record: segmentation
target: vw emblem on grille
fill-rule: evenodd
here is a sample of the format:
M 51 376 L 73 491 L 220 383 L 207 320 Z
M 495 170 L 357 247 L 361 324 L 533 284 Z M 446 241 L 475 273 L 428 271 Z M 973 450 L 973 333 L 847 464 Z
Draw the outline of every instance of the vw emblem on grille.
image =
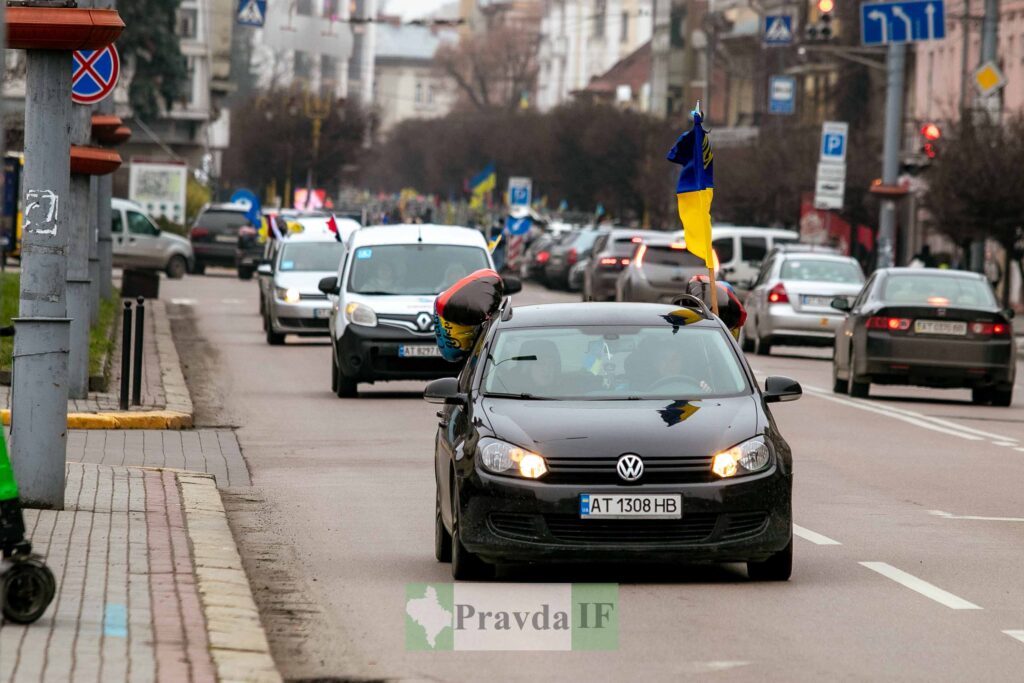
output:
M 416 319 L 416 323 L 420 331 L 425 332 L 430 330 L 434 319 L 428 313 L 424 312 L 418 315 Z
M 624 454 L 618 459 L 616 467 L 617 472 L 621 479 L 632 482 L 640 479 L 643 474 L 644 468 L 642 459 L 637 454 Z

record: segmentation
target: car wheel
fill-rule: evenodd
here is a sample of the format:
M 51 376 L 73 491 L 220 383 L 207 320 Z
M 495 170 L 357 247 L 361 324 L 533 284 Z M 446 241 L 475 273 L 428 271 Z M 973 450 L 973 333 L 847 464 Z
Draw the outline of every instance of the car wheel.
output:
M 856 365 L 855 358 L 851 352 L 849 366 L 848 393 L 851 397 L 860 398 L 864 398 L 868 397 L 870 388 L 870 382 L 858 381 L 854 373 Z
M 782 550 L 772 555 L 766 560 L 759 562 L 747 562 L 748 577 L 752 580 L 759 581 L 787 581 L 791 577 L 793 556 L 792 537 L 786 547 Z
M 459 523 L 459 511 L 456 485 L 452 482 L 452 531 L 451 570 L 453 578 L 460 581 L 486 580 L 493 576 L 493 566 L 486 563 L 477 556 L 465 549 L 460 540 Z
M 993 394 L 994 392 L 992 388 L 988 387 L 978 387 L 972 389 L 972 403 L 980 405 L 986 405 L 992 402 Z
M 999 407 L 1007 407 L 1011 406 L 1013 398 L 1013 386 L 1008 387 L 1000 387 L 993 390 L 992 395 L 992 405 Z
M 338 367 L 336 358 L 334 353 L 332 351 L 331 378 L 331 391 L 336 394 L 338 389 L 338 382 L 340 374 Z
M 337 362 L 337 352 L 335 349 L 332 353 L 332 360 L 337 370 L 337 377 L 333 384 L 336 396 L 340 398 L 356 398 L 358 395 L 358 382 L 350 379 L 345 376 Z
M 770 341 L 762 337 L 758 337 L 756 341 L 756 355 L 766 356 L 770 355 L 771 351 L 772 345 Z
M 744 352 L 749 353 L 753 352 L 755 349 L 755 344 L 753 339 L 746 333 L 745 329 L 741 329 L 741 347 Z
M 452 561 L 452 536 L 444 526 L 441 510 L 440 497 L 440 491 L 438 490 L 435 497 L 435 556 L 438 562 L 447 563 Z
M 271 324 L 268 321 L 266 331 L 266 340 L 268 344 L 272 346 L 283 345 L 285 342 L 285 335 L 274 331 Z
M 194 265 L 192 270 L 193 274 L 200 275 L 204 275 L 206 268 L 206 264 L 200 261 L 196 261 Z
M 181 279 L 187 273 L 187 261 L 182 255 L 174 255 L 169 260 L 165 271 L 168 277 L 172 279 Z
M 848 391 L 848 385 L 847 380 L 839 380 L 837 363 L 833 360 L 832 368 L 833 386 L 833 392 L 837 394 L 846 394 Z
M 251 280 L 254 273 L 254 269 L 247 267 L 239 267 L 237 271 L 237 275 L 238 279 L 243 280 Z

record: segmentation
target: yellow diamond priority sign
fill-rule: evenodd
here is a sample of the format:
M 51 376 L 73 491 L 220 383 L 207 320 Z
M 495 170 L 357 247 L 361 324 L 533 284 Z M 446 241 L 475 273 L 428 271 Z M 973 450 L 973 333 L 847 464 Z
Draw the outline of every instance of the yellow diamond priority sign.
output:
M 988 61 L 980 66 L 973 74 L 974 83 L 980 95 L 985 97 L 1001 89 L 1005 84 L 1005 78 L 1003 73 L 994 62 Z

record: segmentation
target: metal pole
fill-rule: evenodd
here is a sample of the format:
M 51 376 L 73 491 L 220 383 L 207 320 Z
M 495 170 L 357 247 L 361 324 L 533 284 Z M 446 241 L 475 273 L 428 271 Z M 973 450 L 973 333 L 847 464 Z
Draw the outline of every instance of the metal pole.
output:
M 132 329 L 132 315 L 131 302 L 126 300 L 124 304 L 122 323 L 122 344 L 120 386 L 119 406 L 121 410 L 127 410 L 129 406 L 129 393 L 131 373 L 131 351 Z
M 133 381 L 132 404 L 137 406 L 141 404 L 141 389 L 142 379 L 143 357 L 144 322 L 145 312 L 144 297 L 138 296 L 135 311 L 135 328 L 133 369 Z
M 989 61 L 997 62 L 998 31 L 999 17 L 999 0 L 984 0 L 984 15 L 982 27 L 980 58 L 979 65 Z M 1000 113 L 1000 92 L 996 91 L 982 99 L 982 108 L 988 112 L 991 122 L 998 122 Z
M 968 60 L 970 29 L 970 16 L 971 4 L 970 0 L 964 0 L 963 9 L 963 14 L 961 20 L 962 42 L 961 67 L 960 65 L 961 76 L 959 106 L 959 110 L 961 114 L 966 110 L 968 77 Z
M 91 315 L 89 308 L 90 285 L 89 276 L 89 251 L 90 233 L 89 229 L 91 209 L 89 202 L 90 176 L 81 174 L 72 174 L 70 181 L 70 229 L 67 273 L 67 315 L 71 320 L 71 351 L 69 365 L 69 397 L 75 399 L 85 399 L 88 393 L 89 338 Z M 87 145 L 91 137 L 91 107 L 72 103 L 71 120 L 71 143 L 79 145 Z
M 70 333 L 65 286 L 70 227 L 69 212 L 70 156 L 70 81 L 69 54 L 64 51 L 28 50 L 26 56 L 24 207 L 19 317 L 16 321 L 12 382 L 12 442 L 13 464 L 24 505 L 63 510 L 65 475 L 68 389 L 68 348 Z
M 99 319 L 100 285 L 100 264 L 98 248 L 98 214 L 97 210 L 98 188 L 98 179 L 92 175 L 90 182 L 88 205 L 88 269 L 90 284 L 89 293 L 90 323 L 92 327 L 98 323 Z
M 112 175 L 104 175 L 96 178 L 97 195 L 96 200 L 97 232 L 97 247 L 99 266 L 99 296 L 105 300 L 113 295 L 112 268 L 111 202 L 112 190 Z M 96 112 L 103 114 L 114 114 L 114 96 L 110 95 L 96 106 Z M 101 9 L 115 9 L 116 3 L 111 0 L 96 0 L 95 7 Z
M 902 137 L 903 97 L 906 45 L 902 43 L 890 43 L 888 47 L 887 68 L 887 88 L 886 99 L 882 181 L 884 186 L 895 186 L 898 181 L 899 161 Z M 881 201 L 876 263 L 879 268 L 891 267 L 894 263 L 894 242 L 897 214 L 895 200 L 887 198 Z

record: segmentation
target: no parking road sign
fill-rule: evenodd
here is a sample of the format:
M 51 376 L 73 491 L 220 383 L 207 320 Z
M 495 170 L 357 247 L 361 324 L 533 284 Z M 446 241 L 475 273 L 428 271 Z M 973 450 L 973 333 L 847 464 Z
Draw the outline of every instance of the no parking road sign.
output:
M 72 98 L 73 102 L 85 105 L 94 104 L 104 99 L 112 92 L 118 81 L 120 66 L 119 56 L 113 44 L 99 50 L 78 50 L 73 53 Z

